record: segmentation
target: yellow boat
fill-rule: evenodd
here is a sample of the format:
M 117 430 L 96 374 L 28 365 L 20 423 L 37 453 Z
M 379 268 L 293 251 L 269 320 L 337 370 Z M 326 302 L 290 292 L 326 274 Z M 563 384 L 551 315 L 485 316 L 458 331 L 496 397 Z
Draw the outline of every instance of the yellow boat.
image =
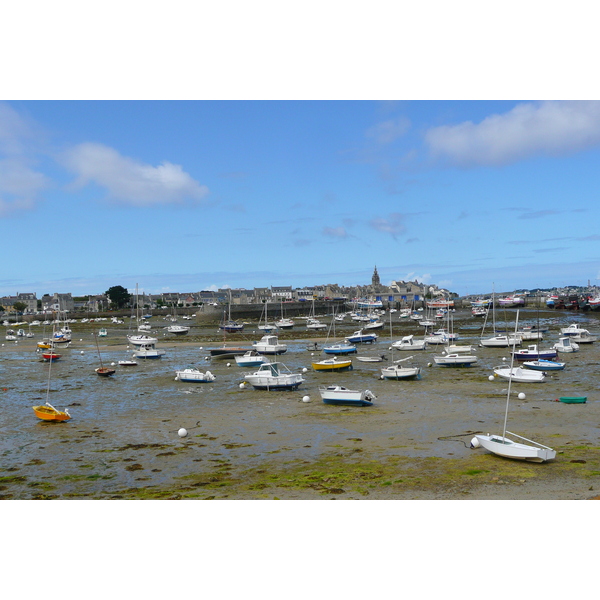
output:
M 47 349 L 52 348 L 52 344 L 50 341 L 46 340 L 43 340 L 37 343 L 37 347 L 41 349 Z
M 43 420 L 50 421 L 65 421 L 70 419 L 71 417 L 67 410 L 61 411 L 55 408 L 47 402 L 45 405 L 36 406 L 32 407 L 34 412 L 37 417 Z
M 312 365 L 313 369 L 318 371 L 321 370 L 332 371 L 336 371 L 348 369 L 353 369 L 352 363 L 351 359 L 340 360 L 336 357 L 332 357 L 334 358 L 327 359 L 317 362 L 313 362 Z

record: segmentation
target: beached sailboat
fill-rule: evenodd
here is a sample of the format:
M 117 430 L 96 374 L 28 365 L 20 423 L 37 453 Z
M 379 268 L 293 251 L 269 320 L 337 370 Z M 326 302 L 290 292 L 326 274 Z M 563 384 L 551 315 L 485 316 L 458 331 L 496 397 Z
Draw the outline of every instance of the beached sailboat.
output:
M 474 448 L 482 447 L 491 452 L 500 456 L 508 458 L 533 462 L 543 462 L 554 459 L 556 455 L 556 451 L 551 448 L 506 430 L 507 425 L 512 377 L 510 377 L 508 387 L 503 431 L 502 435 L 485 434 L 478 434 L 473 437 L 471 441 L 471 447 Z M 514 437 L 529 443 L 529 444 L 514 441 L 506 436 L 507 433 Z M 513 365 L 514 355 L 511 361 L 511 370 Z M 518 310 L 517 312 L 517 323 L 518 321 Z
M 410 356 L 403 359 L 393 361 L 393 354 L 394 350 L 392 346 L 392 356 L 393 364 L 387 367 L 383 367 L 381 370 L 381 378 L 389 380 L 414 379 L 421 379 L 421 367 L 413 365 L 407 366 L 401 364 L 413 358 L 413 356 Z M 392 324 L 391 314 L 390 317 L 390 339 L 393 339 Z
M 98 343 L 98 337 L 94 332 L 94 338 L 95 338 L 98 356 L 100 363 L 100 367 L 96 368 L 95 371 L 98 375 L 106 377 L 114 375 L 115 369 L 108 367 L 104 367 L 101 356 Z
M 358 352 L 357 351 L 357 347 L 352 344 L 346 341 L 342 341 L 324 346 L 323 351 L 325 354 L 334 355 L 346 355 Z M 333 329 L 333 336 L 334 340 L 336 336 L 335 331 L 335 324 L 337 320 L 335 314 L 332 320 L 329 328 L 326 343 L 326 345 L 330 335 Z
M 230 333 L 241 332 L 244 327 L 244 323 L 241 323 L 231 318 L 231 290 L 229 293 L 228 312 L 227 319 L 224 311 L 222 320 L 219 326 L 221 330 Z
M 37 417 L 42 420 L 47 421 L 60 422 L 68 420 L 72 417 L 71 416 L 66 408 L 62 411 L 56 408 L 49 403 L 49 398 L 52 367 L 52 360 L 49 360 L 48 377 L 46 393 L 46 399 L 45 404 L 41 405 L 33 406 L 32 409 Z
M 266 333 L 270 333 L 272 331 L 277 329 L 277 325 L 273 322 L 268 322 L 268 301 L 266 301 L 264 307 L 263 313 L 257 327 L 260 330 Z M 264 314 L 264 323 L 262 318 Z
M 332 371 L 351 370 L 353 369 L 352 360 L 349 358 L 343 359 L 339 359 L 336 355 L 331 358 L 325 359 L 320 361 L 312 362 L 312 366 L 314 370 L 319 371 Z

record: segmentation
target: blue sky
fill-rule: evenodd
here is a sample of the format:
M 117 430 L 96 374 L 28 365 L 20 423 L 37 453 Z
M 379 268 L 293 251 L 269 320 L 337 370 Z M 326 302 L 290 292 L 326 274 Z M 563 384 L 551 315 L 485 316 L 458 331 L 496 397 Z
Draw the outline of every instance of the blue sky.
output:
M 600 264 L 597 198 L 600 180 L 600 101 L 336 101 L 241 101 L 24 101 L 0 102 L 0 213 L 4 253 L 0 293 L 37 292 L 101 293 L 114 284 L 154 292 L 279 285 L 366 284 L 376 264 L 383 282 L 418 279 L 463 294 L 512 289 L 598 283 Z
M 6 57 L 0 82 L 0 222 L 3 244 L 0 295 L 27 292 L 101 293 L 114 284 L 151 292 L 279 285 L 368 284 L 376 264 L 383 282 L 418 279 L 465 294 L 599 282 L 600 238 L 596 197 L 600 144 L 600 105 L 593 73 L 596 32 L 582 5 L 572 11 L 539 11 L 536 5 L 513 1 L 484 6 L 467 1 L 408 6 L 376 0 L 365 10 L 330 0 L 285 5 L 267 0 L 209 5 L 173 2 L 168 11 L 161 5 L 133 2 L 81 6 L 59 0 L 51 5 L 7 5 L 0 51 Z

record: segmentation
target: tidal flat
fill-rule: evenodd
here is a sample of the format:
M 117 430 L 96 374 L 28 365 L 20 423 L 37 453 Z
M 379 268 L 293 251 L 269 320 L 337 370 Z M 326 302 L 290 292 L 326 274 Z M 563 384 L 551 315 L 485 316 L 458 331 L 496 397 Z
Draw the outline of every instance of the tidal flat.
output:
M 0 349 L 1 395 L 4 415 L 0 448 L 0 499 L 249 499 L 369 499 L 593 499 L 600 495 L 600 402 L 598 396 L 599 343 L 581 345 L 579 352 L 559 357 L 568 364 L 564 370 L 549 374 L 544 384 L 512 384 L 508 430 L 555 448 L 557 459 L 544 465 L 511 461 L 468 446 L 475 432 L 502 433 L 508 382 L 488 379 L 494 366 L 510 360 L 509 349 L 477 347 L 478 364 L 468 368 L 450 368 L 433 365 L 433 355 L 444 350 L 440 345 L 412 353 L 390 353 L 390 328 L 378 330 L 379 339 L 372 345 L 358 346 L 359 355 L 386 356 L 387 362 L 365 364 L 353 359 L 354 370 L 338 373 L 314 372 L 310 360 L 321 360 L 324 337 L 309 336 L 301 322 L 280 337 L 289 347 L 278 359 L 295 372 L 305 369 L 305 381 L 297 391 L 258 391 L 240 384 L 251 369 L 238 367 L 234 361 L 209 359 L 209 348 L 222 345 L 223 337 L 211 326 L 193 324 L 189 335 L 179 338 L 164 336 L 165 321 L 151 320 L 165 354 L 161 360 L 139 360 L 138 367 L 118 367 L 114 377 L 101 378 L 93 371 L 100 363 L 92 333 L 102 326 L 108 329 L 108 337 L 99 339 L 101 359 L 106 366 L 131 355 L 125 343 L 128 325 L 72 323 L 73 341 L 53 367 L 48 401 L 58 408 L 67 407 L 73 419 L 62 424 L 38 421 L 30 407 L 45 402 L 49 365 L 41 361 L 35 345 L 42 336 L 41 326 L 34 337 L 5 343 Z M 599 314 L 543 311 L 540 322 L 549 329 L 540 345 L 545 349 L 558 341 L 560 327 L 576 322 L 598 335 Z M 378 397 L 372 407 L 325 406 L 317 390 L 320 384 L 370 390 Z M 420 381 L 381 381 L 380 367 L 408 354 L 423 368 Z M 455 312 L 454 327 L 461 344 L 478 345 L 482 323 L 466 310 Z M 211 383 L 186 383 L 175 380 L 175 371 L 191 366 L 210 371 L 217 376 Z M 227 335 L 227 343 L 248 347 L 261 336 L 252 323 L 240 334 Z M 394 341 L 407 334 L 423 335 L 423 329 L 411 321 L 400 321 L 395 313 L 393 324 Z M 535 324 L 541 316 L 534 309 L 521 309 L 521 324 Z M 586 404 L 570 405 L 555 401 L 559 396 L 588 396 Z M 338 340 L 359 328 L 348 320 L 336 327 Z M 507 311 L 506 328 L 514 327 L 514 311 Z M 189 433 L 183 438 L 177 434 L 182 426 Z

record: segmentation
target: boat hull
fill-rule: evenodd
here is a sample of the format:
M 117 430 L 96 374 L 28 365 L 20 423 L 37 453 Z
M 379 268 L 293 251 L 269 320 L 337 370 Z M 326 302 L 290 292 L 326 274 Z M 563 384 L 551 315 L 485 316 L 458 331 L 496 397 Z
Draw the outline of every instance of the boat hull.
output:
M 493 435 L 487 435 L 479 434 L 474 437 L 483 448 L 497 455 L 507 458 L 539 463 L 554 459 L 556 455 L 555 451 L 549 448 L 540 448 L 515 442 L 505 437 Z M 472 447 L 476 446 L 472 439 Z
M 558 401 L 569 404 L 582 404 L 587 402 L 587 397 L 559 397 Z
M 43 405 L 31 407 L 37 417 L 45 421 L 50 421 L 59 422 L 68 420 L 72 417 L 68 413 L 64 411 L 60 411 L 48 406 Z

